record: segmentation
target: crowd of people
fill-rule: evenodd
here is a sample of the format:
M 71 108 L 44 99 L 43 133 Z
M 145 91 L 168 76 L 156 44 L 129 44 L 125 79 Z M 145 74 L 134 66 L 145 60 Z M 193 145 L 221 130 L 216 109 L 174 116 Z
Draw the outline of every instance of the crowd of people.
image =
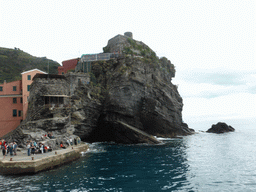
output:
M 26 145 L 27 153 L 28 156 L 37 154 L 41 154 L 46 153 L 52 151 L 52 147 L 50 145 L 46 145 L 43 141 L 38 143 L 35 141 L 29 140 L 31 141 L 27 141 Z M 12 142 L 8 143 L 3 139 L 1 141 L 0 139 L 0 144 L 3 156 L 4 159 L 9 153 L 10 155 L 11 156 L 16 156 L 17 154 L 17 150 L 18 146 L 16 142 Z M 67 147 L 80 144 L 81 140 L 79 137 L 74 138 L 70 137 L 65 139 L 65 142 L 61 141 L 60 144 L 60 148 L 66 149 Z M 47 133 L 49 134 L 42 135 L 42 140 L 50 139 L 55 138 L 52 133 Z
M 5 158 L 9 153 L 11 157 L 12 156 L 17 155 L 17 150 L 18 146 L 16 142 L 13 142 L 7 143 L 3 138 L 0 142 L 1 150 L 2 150 L 3 158 Z
M 28 141 L 26 146 L 27 150 L 27 154 L 29 157 L 32 153 L 32 155 L 38 154 L 42 153 L 41 154 L 52 151 L 52 147 L 40 142 L 41 143 L 37 143 L 35 140 L 33 143 L 31 139 L 30 141 Z

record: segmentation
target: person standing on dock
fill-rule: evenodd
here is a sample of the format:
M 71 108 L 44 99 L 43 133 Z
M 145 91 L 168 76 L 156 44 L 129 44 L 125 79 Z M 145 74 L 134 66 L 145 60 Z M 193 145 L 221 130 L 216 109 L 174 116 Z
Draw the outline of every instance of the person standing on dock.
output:
M 77 139 L 77 143 L 80 144 L 81 140 L 79 136 Z
M 44 152 L 44 148 L 43 144 L 40 143 L 40 150 L 43 155 Z
M 0 139 L 0 149 L 4 148 L 3 147 L 3 140 L 4 142 L 3 138 L 1 141 Z
M 4 159 L 6 155 L 7 146 L 5 142 L 4 145 L 2 143 L 2 152 L 4 157 L 2 158 Z
M 30 142 L 28 142 L 27 144 L 27 148 L 28 152 L 27 150 L 28 156 L 30 156 L 31 148 Z
M 69 147 L 71 145 L 70 142 L 70 140 L 68 138 L 67 141 L 66 141 Z
M 32 143 L 31 147 L 31 151 L 32 155 L 35 155 L 35 151 L 36 149 L 33 143 Z
M 14 142 L 13 145 L 13 150 L 15 157 L 17 154 L 17 147 L 18 147 L 16 142 Z
M 3 138 L 2 140 L 2 144 L 0 145 L 4 146 L 6 143 L 6 142 Z
M 8 148 L 9 153 L 10 151 L 10 156 L 13 156 L 13 143 L 9 143 L 7 148 Z

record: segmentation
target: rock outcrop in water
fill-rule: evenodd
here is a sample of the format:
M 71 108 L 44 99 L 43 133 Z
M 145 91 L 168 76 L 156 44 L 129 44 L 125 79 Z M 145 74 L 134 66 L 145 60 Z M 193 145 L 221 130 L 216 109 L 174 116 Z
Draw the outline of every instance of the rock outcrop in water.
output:
M 213 124 L 211 128 L 206 131 L 209 133 L 217 133 L 217 134 L 221 133 L 230 132 L 234 132 L 235 130 L 232 126 L 226 125 L 228 124 L 221 122 L 216 123 L 218 124 Z
M 175 137 L 179 135 L 188 135 L 195 132 L 182 121 L 182 99 L 177 90 L 177 86 L 172 84 L 171 80 L 175 75 L 175 69 L 173 64 L 165 57 L 159 59 L 154 52 L 146 45 L 127 36 L 119 35 L 110 39 L 107 46 L 103 48 L 105 52 L 112 52 L 116 51 L 123 53 L 119 57 L 104 61 L 96 61 L 91 63 L 91 71 L 90 75 L 82 73 L 70 73 L 64 76 L 59 77 L 55 76 L 41 77 L 37 77 L 32 84 L 27 119 L 15 130 L 8 137 L 16 138 L 19 142 L 23 142 L 29 139 L 39 139 L 42 133 L 52 132 L 58 141 L 71 137 L 79 136 L 83 141 L 90 142 L 112 141 L 118 143 L 157 143 L 153 136 L 166 137 Z M 50 106 L 45 104 L 54 96 L 61 99 L 61 105 Z

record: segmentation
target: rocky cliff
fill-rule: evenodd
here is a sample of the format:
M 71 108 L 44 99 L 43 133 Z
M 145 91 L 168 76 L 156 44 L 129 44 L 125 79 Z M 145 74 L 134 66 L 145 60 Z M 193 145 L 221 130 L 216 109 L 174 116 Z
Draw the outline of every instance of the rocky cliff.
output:
M 152 50 L 146 44 L 133 40 L 131 37 L 119 35 L 109 40 L 107 47 L 103 48 L 105 52 L 119 51 L 119 57 L 104 61 L 96 61 L 91 63 L 91 74 L 72 73 L 62 77 L 36 78 L 32 85 L 27 118 L 20 127 L 7 136 L 9 137 L 16 138 L 19 142 L 23 142 L 29 138 L 35 139 L 39 139 L 40 135 L 47 132 L 53 132 L 59 141 L 71 136 L 79 136 L 84 141 L 90 142 L 105 141 L 112 141 L 118 143 L 155 143 L 152 136 L 167 137 L 175 137 L 179 135 L 188 135 L 194 132 L 182 121 L 182 99 L 177 90 L 177 86 L 173 85 L 171 81 L 175 74 L 174 65 L 166 58 L 158 58 Z M 63 99 L 61 105 L 46 105 L 46 98 L 55 96 Z

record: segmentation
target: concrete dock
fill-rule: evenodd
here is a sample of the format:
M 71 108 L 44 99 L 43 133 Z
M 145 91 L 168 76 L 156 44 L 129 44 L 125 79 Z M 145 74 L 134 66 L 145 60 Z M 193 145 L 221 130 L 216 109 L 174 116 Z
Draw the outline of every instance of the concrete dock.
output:
M 51 152 L 49 152 L 41 154 L 37 154 L 28 156 L 27 154 L 27 150 L 24 150 L 18 151 L 16 156 L 12 156 L 8 155 L 3 160 L 3 156 L 0 156 L 0 174 L 8 175 L 21 174 L 31 174 L 51 169 L 73 161 L 80 158 L 81 156 L 81 152 L 87 151 L 89 147 L 87 144 L 81 144 L 77 145 L 74 145 L 69 147 L 65 149 L 54 150 Z

